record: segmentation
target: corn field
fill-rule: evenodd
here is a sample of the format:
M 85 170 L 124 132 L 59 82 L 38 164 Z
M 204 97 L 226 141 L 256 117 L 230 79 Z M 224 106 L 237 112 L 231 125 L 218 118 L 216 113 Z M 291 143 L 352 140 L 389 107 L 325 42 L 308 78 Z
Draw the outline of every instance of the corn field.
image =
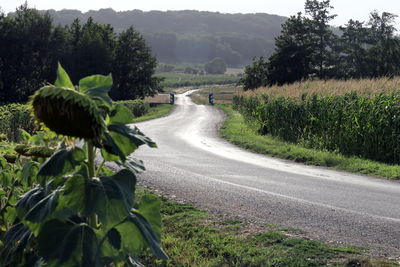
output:
M 358 81 L 340 82 L 329 81 L 321 90 L 316 89 L 324 82 L 310 82 L 288 86 L 279 93 L 278 87 L 269 89 L 264 88 L 257 91 L 234 95 L 233 104 L 247 119 L 257 121 L 260 126 L 259 130 L 261 134 L 270 134 L 289 142 L 300 144 L 309 147 L 334 151 L 347 155 L 357 156 L 383 162 L 396 164 L 400 162 L 400 100 L 399 79 L 387 80 L 385 84 L 380 80 L 366 80 Z M 346 82 L 351 90 L 343 89 Z M 393 88 L 388 87 L 388 82 L 392 83 Z M 328 87 L 330 82 L 331 91 Z M 369 88 L 364 86 L 370 84 Z

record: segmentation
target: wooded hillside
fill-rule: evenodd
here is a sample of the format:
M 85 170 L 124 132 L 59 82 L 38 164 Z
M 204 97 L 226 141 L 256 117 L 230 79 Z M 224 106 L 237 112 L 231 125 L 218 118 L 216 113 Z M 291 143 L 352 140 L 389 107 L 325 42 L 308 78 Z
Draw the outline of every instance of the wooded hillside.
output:
M 103 24 L 111 24 L 117 32 L 124 30 L 133 25 L 136 29 L 142 33 L 152 49 L 158 60 L 169 63 L 204 63 L 216 57 L 222 57 L 229 66 L 243 66 L 251 62 L 254 57 L 271 55 L 274 49 L 274 38 L 280 34 L 282 25 L 287 18 L 280 16 L 262 13 L 254 14 L 224 14 L 212 12 L 204 12 L 188 10 L 180 11 L 169 11 L 165 12 L 157 11 L 144 12 L 139 10 L 117 12 L 111 9 L 102 9 L 98 11 L 83 12 L 76 10 L 65 10 L 59 11 L 49 10 L 49 14 L 53 17 L 55 24 L 70 25 L 77 17 L 84 23 L 90 16 L 97 22 Z

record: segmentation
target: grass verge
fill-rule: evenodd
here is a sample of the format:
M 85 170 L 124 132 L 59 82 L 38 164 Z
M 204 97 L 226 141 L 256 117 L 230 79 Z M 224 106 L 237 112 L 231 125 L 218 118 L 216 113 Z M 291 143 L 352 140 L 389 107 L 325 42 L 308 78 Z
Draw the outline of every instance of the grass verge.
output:
M 244 118 L 239 113 L 232 109 L 231 105 L 217 105 L 227 114 L 227 118 L 220 130 L 220 135 L 230 142 L 238 146 L 260 154 L 264 154 L 284 159 L 292 160 L 310 165 L 324 166 L 345 171 L 364 174 L 398 180 L 400 179 L 400 165 L 389 165 L 355 157 L 348 157 L 337 153 L 305 148 L 301 146 L 282 141 L 277 138 L 268 135 L 262 136 L 258 134 L 256 125 L 251 125 L 251 123 L 245 122 Z
M 301 266 L 400 266 L 393 262 L 383 261 L 372 261 L 363 256 L 360 249 L 352 247 L 338 247 L 303 238 L 293 237 L 298 232 L 291 229 L 284 229 L 274 225 L 256 226 L 236 220 L 232 220 L 221 215 L 214 215 L 198 209 L 191 205 L 172 202 L 161 196 L 161 210 L 163 225 L 162 246 L 171 259 L 164 261 L 157 261 L 148 254 L 140 260 L 147 266 L 188 266 L 192 267 L 199 266 L 203 267 L 214 266 Z M 140 197 L 146 189 L 138 188 L 137 196 Z
M 174 106 L 169 104 L 160 104 L 155 107 L 151 107 L 148 113 L 142 116 L 135 118 L 134 119 L 134 123 L 136 123 L 140 122 L 157 118 L 165 116 L 169 114 L 172 110 Z

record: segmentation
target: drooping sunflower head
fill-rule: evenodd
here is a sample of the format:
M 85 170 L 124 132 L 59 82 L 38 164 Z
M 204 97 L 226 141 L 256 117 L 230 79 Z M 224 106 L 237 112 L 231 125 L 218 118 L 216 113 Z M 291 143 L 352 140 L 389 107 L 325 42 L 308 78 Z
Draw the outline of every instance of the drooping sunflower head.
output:
M 52 86 L 45 86 L 36 92 L 32 97 L 30 103 L 35 117 L 38 122 L 42 122 L 47 127 L 58 134 L 68 136 L 89 139 L 95 139 L 100 140 L 101 137 L 106 128 L 104 120 L 99 110 L 94 101 L 87 96 L 77 91 L 71 89 Z

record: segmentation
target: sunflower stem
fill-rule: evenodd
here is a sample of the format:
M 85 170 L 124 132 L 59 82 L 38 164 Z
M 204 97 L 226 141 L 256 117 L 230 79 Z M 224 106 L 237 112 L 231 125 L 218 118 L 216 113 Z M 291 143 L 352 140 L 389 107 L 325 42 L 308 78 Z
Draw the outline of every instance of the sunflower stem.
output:
M 92 143 L 93 142 L 88 141 L 87 144 L 88 159 L 89 177 L 92 179 L 95 175 L 95 164 L 94 157 L 95 159 L 94 151 L 94 147 Z
M 88 159 L 89 179 L 93 179 L 95 176 L 95 150 L 92 142 L 91 141 L 87 141 L 87 147 Z M 97 215 L 94 213 L 89 216 L 88 221 L 89 226 L 93 228 L 97 228 Z

